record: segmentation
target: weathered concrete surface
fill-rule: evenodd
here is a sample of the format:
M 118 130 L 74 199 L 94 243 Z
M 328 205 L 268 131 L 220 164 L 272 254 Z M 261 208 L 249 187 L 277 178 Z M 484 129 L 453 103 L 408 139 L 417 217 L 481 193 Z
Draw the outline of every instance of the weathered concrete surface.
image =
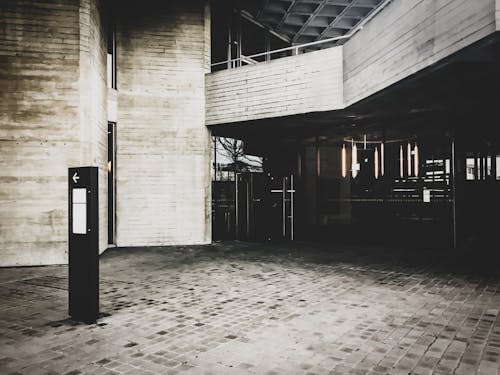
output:
M 101 259 L 101 311 L 109 315 L 100 319 L 98 325 L 84 326 L 67 320 L 66 267 L 0 269 L 0 373 L 45 374 L 311 374 L 491 374 L 498 375 L 500 367 L 500 279 L 495 264 L 487 274 L 483 265 L 472 262 L 470 257 L 421 250 L 409 252 L 380 248 L 337 247 L 301 244 L 278 246 L 247 244 L 218 244 L 214 246 L 135 249 L 118 249 L 106 252 Z
M 122 246 L 138 246 L 180 244 L 201 244 L 211 242 L 210 221 L 211 210 L 210 145 L 209 132 L 205 126 L 205 86 L 204 75 L 209 65 L 210 31 L 209 9 L 203 0 L 169 1 L 148 0 L 139 2 L 128 2 L 126 7 L 117 7 L 118 107 L 117 136 L 117 245 Z
M 96 165 L 101 166 L 101 233 L 106 234 L 106 221 L 102 220 L 106 209 L 106 198 L 103 156 L 106 136 L 102 129 L 106 122 L 105 105 L 101 100 L 104 90 L 104 57 L 102 50 L 102 28 L 98 0 L 66 1 L 47 0 L 41 1 L 4 0 L 0 2 L 0 235 L 0 265 L 29 265 L 67 263 L 67 168 L 71 166 Z M 101 241 L 101 251 L 106 247 Z
M 392 2 L 344 45 L 344 103 L 348 106 L 369 96 L 439 61 L 495 32 L 495 0 L 429 0 L 409 1 L 400 0 Z
M 335 110 L 343 107 L 343 71 L 342 46 L 300 55 L 288 57 L 254 65 L 248 65 L 237 69 L 225 70 L 210 74 L 206 76 L 207 125 L 243 121 L 319 111 Z
M 107 57 L 106 22 L 104 14 L 103 4 L 101 0 L 82 0 L 80 4 L 80 72 L 79 79 L 80 101 L 80 127 L 79 131 L 80 141 L 80 166 L 99 166 L 99 249 L 102 253 L 107 247 L 107 230 L 108 226 L 107 211 L 108 198 L 107 193 L 107 162 L 108 158 L 107 151 L 107 92 L 106 71 Z
M 496 0 L 495 7 L 496 5 L 496 27 L 497 31 L 500 31 L 500 0 Z
M 1 143 L 0 174 L 1 194 L 0 231 L 1 237 L 0 266 L 67 263 L 67 167 L 94 165 L 99 167 L 100 230 L 100 251 L 105 251 L 107 243 L 107 120 L 117 121 L 118 175 L 118 242 L 122 245 L 200 244 L 210 242 L 210 153 L 209 132 L 205 126 L 204 74 L 210 67 L 210 14 L 208 4 L 202 0 L 170 2 L 149 0 L 142 3 L 130 2 L 118 16 L 118 83 L 120 92 L 106 90 L 106 38 L 103 5 L 101 0 L 33 1 L 6 0 L 0 3 L 0 77 L 1 81 L 0 126 Z

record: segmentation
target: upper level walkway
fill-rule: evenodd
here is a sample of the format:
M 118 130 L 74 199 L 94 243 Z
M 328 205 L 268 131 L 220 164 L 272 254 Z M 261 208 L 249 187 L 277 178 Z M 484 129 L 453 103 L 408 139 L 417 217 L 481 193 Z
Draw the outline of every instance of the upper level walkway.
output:
M 339 110 L 350 106 L 438 62 L 500 30 L 500 0 L 421 0 L 415 1 L 393 0 L 368 23 L 340 46 L 228 70 L 206 74 L 206 125 L 212 125 L 233 123 L 314 112 Z

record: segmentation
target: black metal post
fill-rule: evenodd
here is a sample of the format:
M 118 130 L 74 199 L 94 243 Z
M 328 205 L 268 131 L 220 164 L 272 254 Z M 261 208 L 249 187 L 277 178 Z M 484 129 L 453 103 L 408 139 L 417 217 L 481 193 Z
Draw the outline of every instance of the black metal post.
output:
M 68 173 L 69 221 L 69 314 L 73 319 L 90 324 L 97 320 L 99 313 L 99 229 L 98 215 L 99 211 L 98 202 L 98 167 L 82 167 L 80 168 L 70 168 Z

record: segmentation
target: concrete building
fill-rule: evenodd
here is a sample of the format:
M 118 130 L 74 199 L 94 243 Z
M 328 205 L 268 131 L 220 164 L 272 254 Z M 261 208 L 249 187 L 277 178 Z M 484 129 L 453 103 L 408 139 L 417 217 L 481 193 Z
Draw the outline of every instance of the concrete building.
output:
M 205 123 L 205 75 L 210 69 L 210 7 L 202 1 L 165 2 L 159 1 L 116 3 L 91 1 L 3 1 L 0 6 L 2 73 L 1 167 L 2 171 L 1 265 L 35 265 L 67 262 L 67 167 L 88 165 L 98 166 L 100 171 L 100 248 L 103 252 L 111 243 L 120 246 L 146 246 L 176 244 L 201 244 L 210 242 L 210 135 Z M 108 190 L 108 123 L 116 123 L 114 138 L 109 144 L 115 146 L 111 166 L 116 183 Z M 116 81 L 107 83 L 108 43 L 111 68 L 116 66 Z M 115 208 L 116 223 L 108 222 L 108 208 Z
M 233 374 L 329 374 L 385 375 L 389 374 L 500 375 L 500 292 L 498 219 L 500 204 L 500 0 L 0 0 L 0 374 L 78 375 Z M 68 167 L 97 166 L 99 203 L 94 188 L 83 189 Z M 76 211 L 89 214 L 75 226 Z
M 420 238 L 442 233 L 442 241 L 454 246 L 487 238 L 489 244 L 497 224 L 500 148 L 497 108 L 500 78 L 500 1 L 421 0 L 415 1 L 348 0 L 334 1 L 277 0 L 249 2 L 168 1 L 30 0 L 3 0 L 0 4 L 0 204 L 1 266 L 57 264 L 67 263 L 67 168 L 92 164 L 99 167 L 100 223 L 100 252 L 113 245 L 118 247 L 205 244 L 212 242 L 211 135 L 242 139 L 248 152 L 265 157 L 266 180 L 261 184 L 271 208 L 273 184 L 284 185 L 277 216 L 263 208 L 239 207 L 239 233 L 251 239 L 274 237 L 264 228 L 256 229 L 259 211 L 272 219 L 265 226 L 276 227 L 286 239 L 323 237 L 325 233 L 375 233 L 388 238 L 394 230 Z M 250 192 L 248 176 L 241 175 L 247 200 L 258 201 Z M 377 223 L 390 223 L 390 229 L 384 232 Z M 296 196 L 284 197 L 288 191 L 296 192 Z

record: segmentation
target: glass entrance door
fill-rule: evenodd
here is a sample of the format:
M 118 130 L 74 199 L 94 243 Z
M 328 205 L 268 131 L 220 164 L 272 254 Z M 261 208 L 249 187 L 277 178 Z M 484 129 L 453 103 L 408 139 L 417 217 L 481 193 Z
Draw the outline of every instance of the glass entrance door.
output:
M 275 177 L 270 177 L 270 190 L 271 194 L 270 209 L 270 221 L 271 219 L 269 238 L 271 240 L 286 240 L 293 241 L 295 236 L 295 202 L 296 194 L 294 176 L 293 174 L 289 176 Z
M 116 124 L 112 122 L 108 122 L 108 161 L 107 165 L 108 181 L 108 244 L 115 244 L 115 235 L 116 201 L 115 192 L 116 194 L 116 178 L 115 174 L 116 148 Z
M 237 239 L 252 241 L 273 241 L 294 240 L 295 234 L 295 213 L 294 209 L 296 194 L 293 175 L 276 177 L 266 175 L 262 173 L 239 173 L 236 178 L 236 235 Z
M 469 136 L 458 140 L 457 144 L 458 152 L 456 161 L 457 167 L 457 199 L 456 203 L 457 213 L 457 242 L 459 247 L 472 248 L 480 247 L 486 250 L 491 247 L 498 247 L 498 209 L 500 205 L 500 168 L 498 164 L 500 160 L 500 149 L 490 140 L 473 139 Z

